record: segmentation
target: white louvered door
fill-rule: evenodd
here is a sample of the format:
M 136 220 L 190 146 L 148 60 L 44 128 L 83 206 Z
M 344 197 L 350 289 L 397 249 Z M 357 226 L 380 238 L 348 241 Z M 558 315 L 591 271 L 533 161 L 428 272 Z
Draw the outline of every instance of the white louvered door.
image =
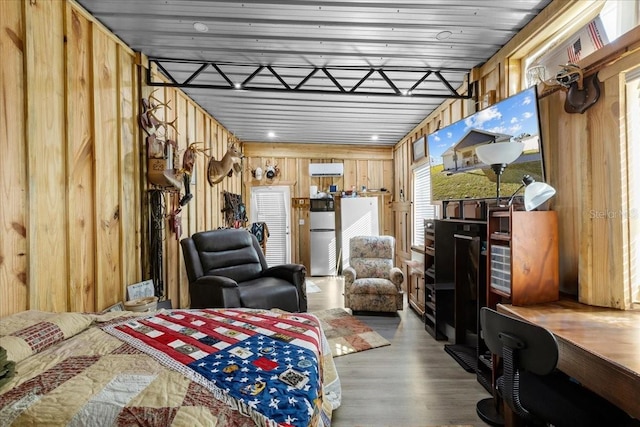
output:
M 251 190 L 251 203 L 250 222 L 265 222 L 268 228 L 269 236 L 267 240 L 266 259 L 269 266 L 279 265 L 291 262 L 290 233 L 290 190 L 288 186 L 272 186 L 268 187 L 253 187 Z

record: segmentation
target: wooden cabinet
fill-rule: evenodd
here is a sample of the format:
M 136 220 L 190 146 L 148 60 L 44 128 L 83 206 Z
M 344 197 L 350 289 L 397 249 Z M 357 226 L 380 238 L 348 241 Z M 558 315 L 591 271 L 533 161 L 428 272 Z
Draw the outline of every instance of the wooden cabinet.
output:
M 419 261 L 408 261 L 406 263 L 408 268 L 407 283 L 408 304 L 422 319 L 424 317 L 425 309 L 425 299 L 424 290 L 425 286 L 424 267 L 423 263 Z
M 558 226 L 556 211 L 525 211 L 513 206 L 509 208 L 490 208 L 488 214 L 488 230 L 487 305 L 493 309 L 500 302 L 510 303 L 517 306 L 555 301 L 559 298 Z
M 559 299 L 558 223 L 556 211 L 525 211 L 516 206 L 509 207 L 489 207 L 487 218 L 487 271 L 486 306 L 495 309 L 498 303 L 510 303 L 517 306 L 555 301 Z M 477 376 L 479 382 L 490 391 L 494 388 L 499 369 L 496 358 L 492 357 L 481 337 L 478 342 L 478 353 Z M 482 337 L 480 329 L 477 336 Z
M 392 202 L 392 209 L 395 219 L 396 255 L 396 265 L 400 265 L 401 260 L 411 259 L 411 242 L 412 238 L 411 233 L 412 229 L 411 224 L 411 203 L 406 201 L 400 202 Z

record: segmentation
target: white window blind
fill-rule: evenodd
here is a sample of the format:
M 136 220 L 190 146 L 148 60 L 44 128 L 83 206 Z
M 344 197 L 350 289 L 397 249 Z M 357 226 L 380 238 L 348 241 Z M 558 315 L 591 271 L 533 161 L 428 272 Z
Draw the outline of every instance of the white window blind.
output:
M 267 242 L 266 252 L 265 257 L 269 266 L 280 265 L 286 263 L 286 240 L 288 236 L 286 220 L 286 205 L 283 192 L 255 192 L 254 196 L 257 209 L 258 220 L 267 224 L 269 235 Z
M 430 164 L 426 163 L 414 169 L 413 178 L 413 245 L 418 246 L 424 245 L 424 219 L 429 218 L 435 218 L 435 207 L 431 202 L 431 193 Z

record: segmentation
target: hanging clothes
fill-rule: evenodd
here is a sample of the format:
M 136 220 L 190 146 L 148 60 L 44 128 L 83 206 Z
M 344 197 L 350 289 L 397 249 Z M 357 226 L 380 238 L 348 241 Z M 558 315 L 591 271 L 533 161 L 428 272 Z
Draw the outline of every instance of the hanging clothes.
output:
M 255 235 L 257 239 L 261 246 L 263 252 L 266 256 L 266 250 L 267 240 L 269 236 L 269 233 L 267 225 L 265 222 L 255 222 L 251 224 L 250 232 Z

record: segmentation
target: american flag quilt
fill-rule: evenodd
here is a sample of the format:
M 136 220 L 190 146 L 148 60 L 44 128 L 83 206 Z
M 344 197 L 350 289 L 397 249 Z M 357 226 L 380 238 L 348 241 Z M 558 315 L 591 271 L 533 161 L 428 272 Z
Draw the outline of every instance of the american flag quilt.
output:
M 260 426 L 328 426 L 330 421 L 322 410 L 323 335 L 319 320 L 314 315 L 303 313 L 292 314 L 265 310 L 243 309 L 164 310 L 148 316 L 133 318 L 103 326 L 103 330 L 156 359 L 164 365 L 176 370 L 211 391 L 215 397 L 250 417 Z

